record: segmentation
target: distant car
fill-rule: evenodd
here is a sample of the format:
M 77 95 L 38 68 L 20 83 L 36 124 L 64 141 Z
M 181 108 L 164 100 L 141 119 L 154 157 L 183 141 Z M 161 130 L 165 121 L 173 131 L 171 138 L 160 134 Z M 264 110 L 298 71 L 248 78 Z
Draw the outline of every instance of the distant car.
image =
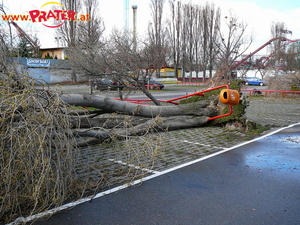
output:
M 124 87 L 124 85 L 119 83 L 119 82 L 113 80 L 108 78 L 100 78 L 93 82 L 94 88 L 98 90 L 118 90 L 119 87 L 120 89 L 121 91 Z
M 245 85 L 258 85 L 263 86 L 267 84 L 266 81 L 263 80 L 259 78 L 255 77 L 248 77 L 243 81 L 245 81 Z
M 129 83 L 128 86 L 131 87 L 139 87 L 141 85 L 145 85 L 146 88 L 150 84 L 149 89 L 162 89 L 164 88 L 164 84 L 161 83 L 154 80 L 155 79 L 149 78 L 151 79 L 145 78 L 143 82 L 143 79 L 139 79 L 138 81 L 132 80 L 134 79 L 130 80 L 129 79 Z
M 153 88 L 153 89 L 157 89 L 156 88 L 155 86 L 159 86 L 159 89 L 163 89 L 164 88 L 164 84 L 161 83 L 156 81 L 153 79 L 145 79 L 145 85 L 155 85 Z

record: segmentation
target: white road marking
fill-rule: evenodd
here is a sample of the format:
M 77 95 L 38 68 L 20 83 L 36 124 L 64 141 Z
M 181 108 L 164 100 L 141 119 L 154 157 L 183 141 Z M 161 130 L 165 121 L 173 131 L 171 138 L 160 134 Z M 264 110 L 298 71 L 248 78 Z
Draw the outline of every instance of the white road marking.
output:
M 300 121 L 299 123 L 293 124 L 279 129 L 262 136 L 257 138 L 237 145 L 212 154 L 206 156 L 187 163 L 172 168 L 159 172 L 155 173 L 147 177 L 137 180 L 134 181 L 128 184 L 122 185 L 106 191 L 102 192 L 99 193 L 94 196 L 87 197 L 76 201 L 71 203 L 66 204 L 56 208 L 40 213 L 26 217 L 20 217 L 18 218 L 14 221 L 6 225 L 15 225 L 36 220 L 45 216 L 50 216 L 50 215 L 69 208 L 74 207 L 85 202 L 87 202 L 93 199 L 99 198 L 106 195 L 111 194 L 113 193 L 134 185 L 139 184 L 143 182 L 154 178 L 185 167 L 199 162 L 215 156 L 234 149 L 262 139 L 277 133 L 281 131 L 292 127 L 298 125 L 300 125 Z
M 181 142 L 192 144 L 199 145 L 212 148 L 221 149 L 226 149 L 222 147 L 208 145 L 197 142 L 192 142 L 185 140 L 184 140 Z
M 119 164 L 125 165 L 129 167 L 132 167 L 138 170 L 141 170 L 145 172 L 154 173 L 160 173 L 157 171 L 144 168 L 142 168 L 139 166 L 133 165 L 135 164 L 129 164 L 119 160 L 110 159 L 108 160 Z

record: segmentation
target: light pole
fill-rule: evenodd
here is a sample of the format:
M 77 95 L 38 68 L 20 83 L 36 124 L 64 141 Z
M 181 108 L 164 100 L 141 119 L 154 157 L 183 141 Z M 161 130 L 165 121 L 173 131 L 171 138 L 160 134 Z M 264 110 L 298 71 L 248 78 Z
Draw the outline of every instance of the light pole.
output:
M 57 43 L 57 48 L 59 48 L 59 44 L 62 37 L 55 37 L 55 39 Z
M 136 13 L 138 6 L 136 5 L 132 5 L 133 13 L 133 50 L 136 51 L 136 43 L 137 45 L 136 41 L 137 43 L 136 38 Z

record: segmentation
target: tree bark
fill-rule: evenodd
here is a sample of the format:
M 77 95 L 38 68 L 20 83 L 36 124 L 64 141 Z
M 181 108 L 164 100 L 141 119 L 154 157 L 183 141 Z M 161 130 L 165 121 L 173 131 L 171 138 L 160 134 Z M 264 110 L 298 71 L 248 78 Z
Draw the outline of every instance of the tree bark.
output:
M 220 110 L 214 97 L 186 104 L 166 106 L 148 105 L 143 105 L 122 101 L 107 97 L 89 95 L 71 94 L 67 95 L 65 94 L 60 97 L 65 103 L 76 106 L 99 108 L 102 112 L 125 114 L 130 115 L 129 119 L 126 117 L 114 116 L 106 118 L 95 117 L 91 118 L 86 115 L 82 117 L 73 117 L 75 121 L 72 121 L 73 131 L 75 128 L 75 136 L 89 137 L 89 139 L 77 144 L 79 146 L 86 146 L 90 144 L 111 140 L 114 138 L 121 139 L 130 136 L 142 135 L 151 132 L 156 132 L 197 127 L 205 125 L 208 121 L 210 117 L 217 115 Z
M 166 117 L 183 115 L 206 116 L 210 117 L 215 115 L 218 113 L 218 109 L 216 106 L 212 105 L 210 100 L 205 100 L 192 103 L 188 104 L 178 105 L 164 106 L 142 105 L 117 100 L 107 97 L 95 96 L 89 95 L 71 94 L 69 95 L 62 95 L 61 98 L 64 102 L 75 106 L 90 107 L 94 107 L 109 112 L 128 114 L 137 116 L 148 117 L 152 118 L 157 116 Z
M 196 127 L 200 127 L 204 125 L 208 122 L 209 117 L 205 116 L 173 116 L 171 117 L 158 117 L 151 119 L 144 123 L 139 124 L 125 129 L 115 129 L 111 130 L 107 129 L 94 129 L 96 130 L 91 129 L 85 130 L 81 129 L 76 131 L 76 135 L 83 137 L 91 137 L 87 141 L 79 143 L 78 142 L 78 146 L 85 146 L 94 143 L 110 140 L 113 138 L 121 139 L 125 138 L 129 136 L 143 135 L 150 131 L 155 131 L 155 132 L 175 130 L 180 129 L 184 129 Z

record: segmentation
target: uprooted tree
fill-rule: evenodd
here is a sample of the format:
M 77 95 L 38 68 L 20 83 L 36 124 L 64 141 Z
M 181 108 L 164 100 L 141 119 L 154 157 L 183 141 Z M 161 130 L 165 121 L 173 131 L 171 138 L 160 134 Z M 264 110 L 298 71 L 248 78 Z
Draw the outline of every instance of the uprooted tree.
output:
M 0 194 L 1 198 L 0 205 L 1 212 L 0 216 L 1 220 L 6 222 L 19 215 L 37 213 L 47 208 L 59 205 L 68 198 L 78 198 L 85 193 L 86 181 L 78 179 L 76 168 L 76 161 L 78 157 L 79 147 L 102 142 L 112 141 L 159 131 L 197 127 L 207 125 L 209 117 L 224 113 L 223 109 L 228 107 L 219 105 L 217 94 L 208 97 L 195 96 L 191 103 L 175 105 L 144 105 L 136 104 L 105 97 L 98 97 L 90 95 L 61 95 L 42 89 L 37 89 L 26 79 L 20 80 L 23 85 L 21 89 L 12 84 L 13 79 L 7 75 L 1 74 L 0 97 L 1 101 L 0 120 L 0 134 L 1 138 L 0 167 L 1 171 Z M 83 107 L 93 107 L 93 110 L 87 110 Z

